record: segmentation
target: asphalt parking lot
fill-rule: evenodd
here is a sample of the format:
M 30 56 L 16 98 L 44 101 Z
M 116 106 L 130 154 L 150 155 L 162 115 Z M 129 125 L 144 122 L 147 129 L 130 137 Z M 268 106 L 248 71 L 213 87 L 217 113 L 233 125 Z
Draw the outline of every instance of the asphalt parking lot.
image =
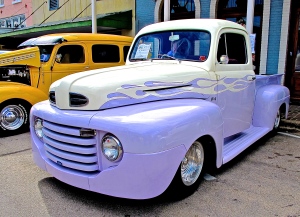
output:
M 197 191 L 189 197 L 178 201 L 164 197 L 141 201 L 116 198 L 90 192 L 67 185 L 57 180 L 38 168 L 34 163 L 32 158 L 29 132 L 16 136 L 0 138 L 0 216 L 194 216 L 288 216 L 292 217 L 300 216 L 300 138 L 279 134 L 273 137 L 267 136 L 260 140 L 244 152 L 237 158 L 225 165 L 214 174 L 210 174 L 216 178 L 211 181 L 203 180 Z

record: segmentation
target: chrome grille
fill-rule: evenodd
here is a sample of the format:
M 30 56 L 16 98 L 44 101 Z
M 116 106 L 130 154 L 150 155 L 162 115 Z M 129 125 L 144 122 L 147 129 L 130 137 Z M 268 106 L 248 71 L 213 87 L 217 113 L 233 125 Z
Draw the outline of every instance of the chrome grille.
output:
M 43 125 L 43 135 L 44 147 L 47 158 L 55 163 L 60 166 L 71 169 L 86 172 L 99 172 L 99 169 L 96 144 L 97 144 L 95 136 L 85 137 L 80 136 L 81 128 L 71 127 L 54 123 L 49 122 L 44 120 Z

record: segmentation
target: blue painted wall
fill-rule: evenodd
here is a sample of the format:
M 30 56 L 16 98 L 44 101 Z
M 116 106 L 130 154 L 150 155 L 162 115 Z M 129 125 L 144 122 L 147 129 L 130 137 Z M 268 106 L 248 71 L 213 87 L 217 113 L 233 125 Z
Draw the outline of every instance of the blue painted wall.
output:
M 201 12 L 200 17 L 203 18 L 210 18 L 210 5 L 211 1 L 209 0 L 200 0 L 200 10 Z
M 154 23 L 154 19 L 155 1 L 153 0 L 136 0 L 136 33 L 141 29 L 146 26 Z
M 267 74 L 271 74 L 284 73 L 282 72 L 278 72 L 278 62 L 279 58 L 280 40 L 281 34 L 282 16 L 283 4 L 283 0 L 273 0 L 272 2 L 271 0 L 270 10 L 269 31 L 268 54 L 267 52 L 267 65 L 266 72 Z M 281 57 L 284 58 L 286 57 Z

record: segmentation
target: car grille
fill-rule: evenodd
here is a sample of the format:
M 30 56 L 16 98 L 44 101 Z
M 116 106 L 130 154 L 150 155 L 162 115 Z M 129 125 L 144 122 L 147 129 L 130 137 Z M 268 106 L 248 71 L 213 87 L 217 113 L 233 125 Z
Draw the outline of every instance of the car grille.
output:
M 99 167 L 97 153 L 97 142 L 96 138 L 94 134 L 89 137 L 85 136 L 80 136 L 81 128 L 71 127 L 66 126 L 49 122 L 44 120 L 43 125 L 43 138 L 45 151 L 47 158 L 62 167 L 68 168 L 74 170 L 85 172 L 99 172 Z M 64 132 L 64 134 L 61 133 Z

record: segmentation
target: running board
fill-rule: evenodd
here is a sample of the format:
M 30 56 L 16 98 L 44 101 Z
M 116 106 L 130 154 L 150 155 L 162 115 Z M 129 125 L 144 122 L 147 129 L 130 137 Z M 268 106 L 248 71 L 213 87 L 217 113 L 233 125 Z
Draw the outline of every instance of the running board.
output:
M 261 138 L 269 132 L 270 130 L 269 128 L 257 127 L 255 127 L 251 126 L 250 128 L 238 134 L 225 139 L 224 143 L 223 152 L 223 164 L 227 163 L 255 142 Z

